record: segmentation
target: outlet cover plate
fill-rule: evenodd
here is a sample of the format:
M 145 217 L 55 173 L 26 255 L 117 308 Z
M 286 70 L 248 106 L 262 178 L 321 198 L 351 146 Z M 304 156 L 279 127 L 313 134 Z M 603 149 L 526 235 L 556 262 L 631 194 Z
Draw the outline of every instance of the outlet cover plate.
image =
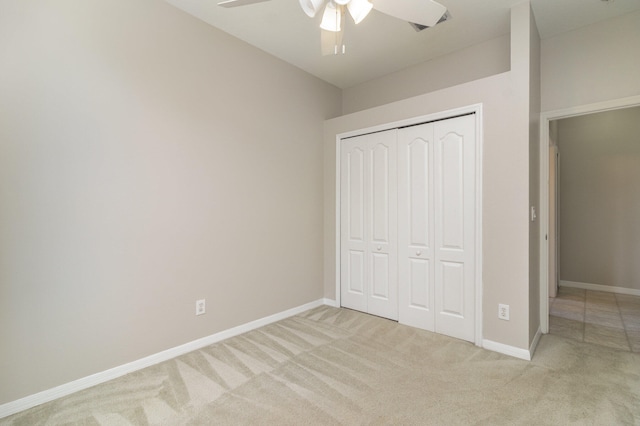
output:
M 201 315 L 206 313 L 206 304 L 205 299 L 201 299 L 196 301 L 196 315 Z
M 498 318 L 503 320 L 507 320 L 508 321 L 510 316 L 509 309 L 509 305 L 503 304 L 499 304 L 498 314 Z

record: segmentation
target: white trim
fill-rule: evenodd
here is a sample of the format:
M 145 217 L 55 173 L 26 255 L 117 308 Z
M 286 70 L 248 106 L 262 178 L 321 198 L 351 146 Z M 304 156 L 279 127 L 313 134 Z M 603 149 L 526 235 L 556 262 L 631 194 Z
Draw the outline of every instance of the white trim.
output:
M 7 403 L 0 405 L 0 419 L 36 406 L 71 394 L 145 368 L 171 359 L 187 353 L 221 341 L 273 323 L 323 305 L 331 301 L 327 299 L 320 299 L 315 301 L 241 325 L 187 343 L 108 370 L 103 371 L 29 396 Z
M 483 325 L 482 320 L 482 297 L 483 293 L 482 272 L 482 213 L 483 207 L 482 203 L 483 149 L 483 103 L 471 105 L 407 119 L 342 133 L 336 135 L 336 167 L 335 171 L 336 183 L 335 193 L 336 197 L 335 202 L 336 207 L 335 216 L 336 220 L 335 233 L 336 254 L 335 259 L 336 274 L 335 278 L 336 298 L 336 306 L 341 307 L 340 268 L 340 230 L 341 226 L 340 215 L 341 201 L 340 186 L 340 144 L 342 139 L 357 136 L 364 134 L 389 130 L 401 127 L 450 118 L 471 113 L 475 114 L 476 122 L 476 200 L 476 232 L 475 263 L 476 267 L 475 286 L 476 295 L 475 310 L 475 345 L 481 347 L 483 343 L 482 336 Z
M 482 347 L 485 349 L 528 361 L 532 360 L 531 359 L 531 353 L 528 349 L 523 349 L 500 343 L 485 339 L 482 342 Z
M 548 255 L 549 251 L 548 240 L 544 237 L 548 234 L 549 220 L 549 207 L 548 203 L 549 189 L 549 122 L 553 120 L 631 107 L 640 106 L 640 96 L 629 97 L 574 107 L 565 109 L 543 112 L 540 118 L 540 230 L 540 324 L 541 332 L 547 334 L 549 330 L 548 281 Z
M 335 283 L 336 291 L 335 296 L 337 307 L 341 307 L 341 283 L 340 279 L 341 275 L 341 249 L 340 251 L 341 243 L 341 181 L 340 177 L 341 163 L 341 135 L 336 135 L 336 180 L 336 186 L 335 190 L 336 198 L 335 225 Z
M 482 282 L 483 272 L 483 205 L 482 201 L 483 193 L 483 125 L 484 122 L 482 105 L 476 105 L 475 111 L 476 117 L 476 140 L 477 144 L 476 153 L 476 175 L 475 179 L 476 185 L 476 209 L 475 213 L 476 217 L 475 230 L 476 230 L 475 241 L 475 272 L 476 284 L 475 288 L 476 294 L 476 303 L 475 310 L 476 314 L 475 323 L 475 345 L 481 348 L 483 333 L 483 318 L 482 314 L 483 302 L 483 286 Z
M 542 332 L 540 327 L 538 327 L 538 328 L 529 349 L 529 354 L 530 358 L 532 358 L 534 354 L 539 342 L 542 335 Z
M 548 240 L 549 218 L 549 133 L 549 118 L 545 118 L 545 114 L 541 114 L 540 123 L 540 156 L 539 163 L 540 167 L 539 178 L 540 185 L 539 192 L 539 203 L 540 207 L 539 214 L 540 222 L 539 237 L 540 241 L 539 254 L 539 273 L 540 299 L 539 303 L 540 309 L 540 330 L 545 334 L 549 332 L 549 306 L 548 302 L 549 288 L 549 247 Z
M 542 115 L 554 120 L 590 114 L 592 113 L 609 111 L 619 109 L 623 109 L 636 106 L 640 106 L 640 95 L 606 101 L 577 106 L 568 108 L 543 112 Z
M 339 305 L 336 300 L 325 298 L 323 300 L 323 304 L 327 306 L 335 307 L 339 307 Z
M 640 289 L 635 289 L 623 287 L 611 286 L 598 284 L 578 282 L 564 280 L 560 280 L 559 286 L 566 287 L 583 289 L 588 290 L 605 292 L 637 296 L 640 296 Z

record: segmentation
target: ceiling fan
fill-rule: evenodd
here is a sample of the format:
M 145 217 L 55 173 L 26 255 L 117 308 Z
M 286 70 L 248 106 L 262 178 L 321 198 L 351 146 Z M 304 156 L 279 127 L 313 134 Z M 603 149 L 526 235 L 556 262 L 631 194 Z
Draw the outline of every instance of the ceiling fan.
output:
M 342 40 L 347 10 L 356 24 L 360 23 L 373 8 L 383 13 L 408 22 L 418 31 L 431 27 L 450 18 L 446 7 L 433 0 L 373 0 L 373 4 L 368 0 L 299 0 L 300 6 L 305 13 L 312 18 L 324 7 L 322 18 L 320 25 L 321 31 L 321 41 L 323 54 L 332 54 L 345 53 L 345 47 Z M 220 7 L 234 7 L 263 2 L 269 0 L 224 0 L 217 2 Z

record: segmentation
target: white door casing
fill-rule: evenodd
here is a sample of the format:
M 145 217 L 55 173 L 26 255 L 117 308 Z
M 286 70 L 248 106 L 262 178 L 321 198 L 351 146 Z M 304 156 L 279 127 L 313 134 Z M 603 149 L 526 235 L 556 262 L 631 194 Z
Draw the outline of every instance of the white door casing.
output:
M 555 298 L 557 294 L 558 278 L 558 226 L 559 222 L 558 209 L 558 162 L 559 154 L 557 146 L 550 146 L 549 151 L 549 219 L 548 223 L 549 227 L 548 239 L 549 243 L 549 298 Z
M 354 137 L 343 141 L 341 145 L 341 206 L 341 255 L 340 270 L 342 306 L 396 320 L 398 315 L 397 264 L 397 186 L 396 129 Z
M 540 116 L 540 209 L 539 216 L 541 221 L 539 238 L 540 246 L 540 324 L 541 332 L 545 334 L 549 332 L 549 244 L 548 238 L 549 224 L 549 140 L 550 122 L 554 120 L 630 107 L 640 106 L 640 96 L 629 97 L 572 107 L 566 109 L 544 112 Z

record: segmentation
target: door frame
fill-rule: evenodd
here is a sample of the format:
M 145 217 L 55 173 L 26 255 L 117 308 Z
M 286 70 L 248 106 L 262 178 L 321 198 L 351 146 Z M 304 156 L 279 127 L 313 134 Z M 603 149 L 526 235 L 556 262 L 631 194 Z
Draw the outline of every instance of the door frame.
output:
M 482 179 L 483 151 L 483 104 L 479 103 L 429 114 L 381 124 L 357 130 L 341 133 L 336 135 L 335 201 L 336 205 L 335 218 L 336 224 L 335 245 L 335 260 L 336 306 L 341 307 L 340 257 L 341 259 L 340 244 L 341 218 L 341 183 L 340 179 L 341 161 L 340 148 L 341 140 L 346 138 L 403 127 L 447 119 L 469 114 L 475 114 L 476 139 L 475 166 L 475 238 L 474 256 L 475 264 L 475 335 L 474 342 L 476 346 L 482 346 L 482 304 L 483 298 L 482 287 L 482 195 L 483 183 Z
M 549 266 L 549 242 L 547 238 L 549 230 L 549 125 L 550 121 L 608 111 L 640 106 L 640 95 L 618 99 L 545 112 L 541 113 L 540 118 L 540 193 L 540 236 L 540 248 L 539 252 L 540 260 L 540 280 L 539 284 L 540 290 L 540 331 L 546 335 L 549 331 L 549 304 L 548 300 L 549 294 L 548 288 L 549 282 L 548 276 Z

